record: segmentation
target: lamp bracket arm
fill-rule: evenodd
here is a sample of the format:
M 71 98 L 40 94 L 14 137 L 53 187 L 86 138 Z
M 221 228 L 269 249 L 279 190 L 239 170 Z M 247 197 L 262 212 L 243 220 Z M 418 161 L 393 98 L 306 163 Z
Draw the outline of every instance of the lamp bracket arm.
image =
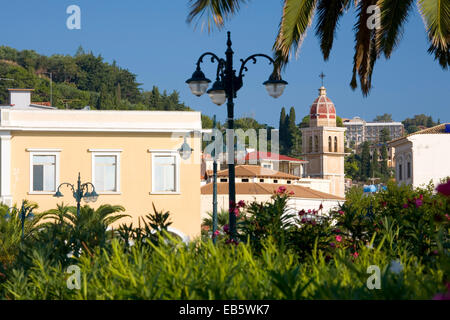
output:
M 216 78 L 219 79 L 219 76 L 221 72 L 225 65 L 225 60 L 220 58 L 215 54 L 211 52 L 207 52 L 203 54 L 202 54 L 198 60 L 197 63 L 197 70 L 200 70 L 200 64 L 203 63 L 203 59 L 207 56 L 211 56 L 211 62 L 213 63 L 217 61 L 218 64 Z
M 58 186 L 57 191 L 59 191 L 61 187 L 65 185 L 71 188 L 73 193 L 74 191 L 75 193 L 75 190 L 74 185 L 73 185 L 69 183 L 62 183 Z
M 262 57 L 268 59 L 270 64 L 274 65 L 275 63 L 274 59 L 267 55 L 263 54 L 254 54 L 245 59 L 246 60 L 242 59 L 240 60 L 242 64 L 240 69 L 238 78 L 242 79 L 243 75 L 244 77 L 244 72 L 248 72 L 248 68 L 246 66 L 249 61 L 252 61 L 255 65 L 257 61 L 256 57 Z

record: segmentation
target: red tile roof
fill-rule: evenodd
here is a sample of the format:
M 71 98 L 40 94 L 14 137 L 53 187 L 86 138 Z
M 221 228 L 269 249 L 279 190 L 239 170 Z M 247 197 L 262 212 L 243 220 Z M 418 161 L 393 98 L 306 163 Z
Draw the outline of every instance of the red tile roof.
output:
M 255 183 L 236 183 L 236 195 L 272 195 L 280 188 L 281 184 Z M 287 188 L 287 193 L 293 192 L 292 197 L 296 198 L 311 199 L 341 200 L 345 200 L 345 199 L 334 195 L 325 193 L 318 191 L 305 187 L 297 185 L 283 185 Z M 210 183 L 201 187 L 201 195 L 209 195 L 213 193 L 213 185 L 214 184 Z M 217 194 L 228 194 L 228 183 L 217 183 Z
M 250 177 L 265 178 L 263 177 L 272 178 L 295 180 L 300 180 L 301 178 L 297 176 L 273 170 L 259 166 L 255 165 L 239 165 L 235 167 L 235 177 Z M 223 170 L 218 172 L 217 177 L 228 177 L 228 170 Z
M 278 154 L 269 152 L 249 152 L 245 157 L 245 161 L 254 160 L 266 160 L 281 161 L 302 162 L 307 162 L 307 161 Z

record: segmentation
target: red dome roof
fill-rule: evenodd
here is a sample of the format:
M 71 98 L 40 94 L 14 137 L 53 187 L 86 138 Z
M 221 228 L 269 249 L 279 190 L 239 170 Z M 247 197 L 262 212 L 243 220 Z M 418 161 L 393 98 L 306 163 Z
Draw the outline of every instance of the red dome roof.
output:
M 323 118 L 334 119 L 336 118 L 336 111 L 335 107 L 333 103 L 326 95 L 326 89 L 323 87 L 319 89 L 320 93 L 320 95 L 314 102 L 311 107 L 310 112 L 311 119 Z

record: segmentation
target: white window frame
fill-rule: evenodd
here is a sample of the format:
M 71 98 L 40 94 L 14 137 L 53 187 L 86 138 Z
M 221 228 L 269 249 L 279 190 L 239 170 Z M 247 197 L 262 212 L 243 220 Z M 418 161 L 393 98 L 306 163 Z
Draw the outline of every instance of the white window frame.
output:
M 63 149 L 26 149 L 27 152 L 29 152 L 29 163 L 30 161 L 29 172 L 30 177 L 29 180 L 29 190 L 28 195 L 54 195 L 60 183 L 60 154 Z M 34 183 L 33 178 L 34 174 L 33 173 L 33 160 L 34 156 L 55 156 L 55 191 L 34 191 L 33 188 Z
M 177 195 L 181 194 L 180 187 L 180 178 L 181 174 L 180 161 L 180 156 L 177 150 L 148 150 L 151 154 L 151 190 L 150 194 L 155 195 Z M 156 156 L 175 156 L 175 184 L 176 190 L 172 192 L 165 192 L 155 191 L 154 186 L 155 188 L 155 168 L 154 164 Z
M 96 192 L 100 195 L 121 195 L 121 178 L 120 180 L 121 172 L 121 157 L 122 150 L 118 149 L 89 149 L 89 152 L 91 152 L 91 171 L 92 183 L 95 187 L 95 176 L 96 178 L 95 169 L 95 156 L 116 156 L 116 173 L 115 171 L 116 179 L 116 191 L 101 191 L 96 188 Z

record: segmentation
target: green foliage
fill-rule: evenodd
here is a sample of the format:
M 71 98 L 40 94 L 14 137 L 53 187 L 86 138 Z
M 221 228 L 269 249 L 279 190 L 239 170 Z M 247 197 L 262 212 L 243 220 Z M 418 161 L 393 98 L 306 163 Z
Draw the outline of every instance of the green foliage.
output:
M 179 101 L 179 93 L 175 91 L 168 95 L 165 91 L 161 94 L 156 86 L 150 91 L 141 91 L 136 80 L 136 75 L 117 66 L 115 62 L 111 64 L 105 62 L 101 56 L 96 56 L 91 52 L 86 54 L 81 47 L 75 56 L 54 55 L 49 57 L 38 54 L 30 49 L 21 51 L 5 46 L 0 46 L 0 76 L 11 79 L 15 81 L 0 81 L 0 105 L 5 105 L 9 102 L 7 88 L 15 87 L 22 88 L 34 88 L 33 97 L 33 102 L 50 102 L 50 73 L 52 73 L 53 85 L 53 105 L 59 108 L 79 109 L 88 106 L 100 110 L 114 109 L 119 110 L 178 110 L 187 111 L 191 109 Z
M 282 186 L 269 202 L 247 204 L 240 202 L 237 206 L 239 243 L 232 243 L 221 235 L 215 246 L 210 239 L 184 243 L 167 232 L 169 214 L 154 207 L 138 236 L 122 228 L 111 234 L 111 241 L 94 243 L 91 248 L 81 250 L 78 256 L 64 263 L 59 259 L 51 259 L 48 251 L 55 247 L 49 238 L 37 237 L 24 245 L 28 246 L 28 259 L 25 264 L 19 260 L 0 274 L 0 299 L 16 300 L 29 299 L 79 300 L 112 299 L 118 300 L 137 299 L 165 300 L 256 299 L 432 299 L 445 291 L 450 278 L 449 232 L 450 222 L 450 197 L 433 193 L 434 186 L 420 189 L 389 184 L 387 190 L 369 196 L 363 195 L 361 189 L 353 188 L 347 195 L 347 201 L 336 210 L 326 213 L 323 209 L 293 212 L 288 203 L 290 196 Z M 77 265 L 81 271 L 81 290 L 68 290 L 68 264 Z M 367 288 L 370 275 L 368 266 L 379 266 L 381 290 Z M 54 212 L 54 226 L 65 223 L 69 208 L 62 205 Z M 107 221 L 104 214 L 98 214 L 100 220 Z M 158 231 L 156 242 L 150 235 Z
M 372 121 L 377 122 L 391 122 L 393 121 L 392 116 L 392 114 L 385 113 L 382 115 L 375 116 L 377 117 Z
M 429 128 L 434 126 L 438 124 L 433 121 L 433 120 L 431 116 L 427 116 L 424 114 L 419 114 L 421 115 L 416 115 L 412 118 L 408 118 L 403 121 L 402 122 L 405 128 L 406 133 L 409 134 L 413 133 L 417 131 L 421 130 L 421 128 Z

